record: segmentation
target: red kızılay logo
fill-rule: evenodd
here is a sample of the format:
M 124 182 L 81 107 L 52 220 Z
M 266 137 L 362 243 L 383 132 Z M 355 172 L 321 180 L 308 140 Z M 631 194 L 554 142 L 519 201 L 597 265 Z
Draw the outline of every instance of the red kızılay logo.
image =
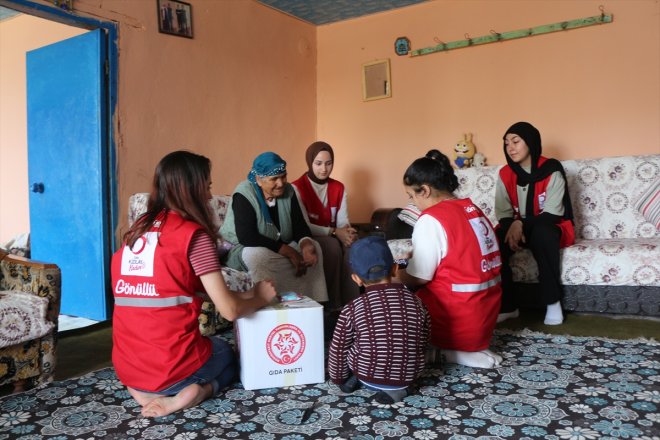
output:
M 276 363 L 284 365 L 293 363 L 299 359 L 305 351 L 306 343 L 304 333 L 297 326 L 290 324 L 285 324 L 275 327 L 270 333 L 266 342 L 266 346 L 269 357 Z

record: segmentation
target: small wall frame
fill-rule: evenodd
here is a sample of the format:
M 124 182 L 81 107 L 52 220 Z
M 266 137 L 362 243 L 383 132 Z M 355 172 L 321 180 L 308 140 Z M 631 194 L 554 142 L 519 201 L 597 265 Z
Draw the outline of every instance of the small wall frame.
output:
M 192 8 L 190 4 L 182 1 L 174 0 L 157 0 L 158 18 L 158 22 L 159 32 L 189 38 L 193 38 L 192 16 Z
M 390 59 L 382 59 L 362 64 L 362 71 L 363 95 L 363 101 L 371 101 L 391 97 L 391 87 L 390 64 Z

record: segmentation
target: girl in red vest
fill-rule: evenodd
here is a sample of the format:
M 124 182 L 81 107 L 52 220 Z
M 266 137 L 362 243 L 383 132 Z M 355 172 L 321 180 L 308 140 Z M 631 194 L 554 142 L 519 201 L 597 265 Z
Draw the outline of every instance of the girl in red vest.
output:
M 422 212 L 414 227 L 412 237 L 413 253 L 406 269 L 399 269 L 396 276 L 407 286 L 420 286 L 416 293 L 428 309 L 431 319 L 431 344 L 440 349 L 447 362 L 480 368 L 492 368 L 500 364 L 502 357 L 491 351 L 489 347 L 500 306 L 501 295 L 500 274 L 501 259 L 498 245 L 492 225 L 482 211 L 468 199 L 458 199 L 452 194 L 458 188 L 458 181 L 448 158 L 437 150 L 430 150 L 426 156 L 413 162 L 405 172 L 403 182 L 409 198 Z
M 504 152 L 508 165 L 501 168 L 496 189 L 495 214 L 499 224 L 497 232 L 503 258 L 502 277 L 503 298 L 498 322 L 519 316 L 518 306 L 513 289 L 512 272 L 508 262 L 512 254 L 524 248 L 530 249 L 538 265 L 540 292 L 546 311 L 544 323 L 548 325 L 559 325 L 564 321 L 561 305 L 560 263 L 560 248 L 574 244 L 573 214 L 564 170 L 559 160 L 543 158 L 540 132 L 528 122 L 519 122 L 509 127 L 504 136 Z
M 306 151 L 306 162 L 309 170 L 292 183 L 295 189 L 305 217 L 316 241 L 320 244 L 323 255 L 324 270 L 328 292 L 330 310 L 337 310 L 359 295 L 359 289 L 351 279 L 347 248 L 357 239 L 357 231 L 351 227 L 348 215 L 346 191 L 342 183 L 330 177 L 334 164 L 334 153 L 332 147 L 325 142 L 318 141 L 311 144 Z
M 124 245 L 113 255 L 111 271 L 115 303 L 113 318 L 113 363 L 118 377 L 142 408 L 142 416 L 157 417 L 194 406 L 217 393 L 236 378 L 237 363 L 232 347 L 219 337 L 208 338 L 200 335 L 198 319 L 203 298 L 210 298 L 221 315 L 230 321 L 267 305 L 276 296 L 272 283 L 265 281 L 256 284 L 252 290 L 241 294 L 229 290 L 223 278 L 216 248 L 217 230 L 209 210 L 211 165 L 208 158 L 187 151 L 178 151 L 166 155 L 157 165 L 147 209 L 124 236 Z

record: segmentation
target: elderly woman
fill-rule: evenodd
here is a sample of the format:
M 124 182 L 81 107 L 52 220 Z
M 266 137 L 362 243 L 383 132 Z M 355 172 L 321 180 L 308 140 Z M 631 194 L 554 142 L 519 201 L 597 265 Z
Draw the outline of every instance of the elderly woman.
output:
M 323 269 L 322 254 L 318 243 L 311 238 L 311 232 L 305 220 L 293 188 L 287 181 L 286 162 L 278 155 L 272 152 L 265 152 L 256 157 L 246 180 L 238 184 L 233 194 L 231 204 L 220 232 L 224 239 L 233 245 L 226 257 L 226 265 L 235 269 L 248 271 L 255 282 L 263 280 L 272 280 L 278 293 L 291 291 L 303 294 L 319 302 L 326 302 L 328 298 Z

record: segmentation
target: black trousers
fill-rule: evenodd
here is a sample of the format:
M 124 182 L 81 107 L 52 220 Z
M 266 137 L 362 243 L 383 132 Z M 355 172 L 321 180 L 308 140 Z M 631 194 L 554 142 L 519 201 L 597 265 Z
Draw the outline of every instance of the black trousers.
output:
M 561 300 L 562 292 L 560 281 L 560 247 L 561 229 L 550 220 L 542 217 L 537 217 L 531 226 L 524 226 L 523 231 L 526 241 L 523 246 L 530 249 L 539 268 L 539 279 L 541 300 L 546 306 Z M 497 233 L 502 259 L 502 268 L 501 272 L 502 282 L 502 294 L 501 313 L 512 312 L 518 308 L 518 304 L 513 287 L 512 272 L 509 262 L 514 252 L 503 242 L 509 227 L 501 226 Z

